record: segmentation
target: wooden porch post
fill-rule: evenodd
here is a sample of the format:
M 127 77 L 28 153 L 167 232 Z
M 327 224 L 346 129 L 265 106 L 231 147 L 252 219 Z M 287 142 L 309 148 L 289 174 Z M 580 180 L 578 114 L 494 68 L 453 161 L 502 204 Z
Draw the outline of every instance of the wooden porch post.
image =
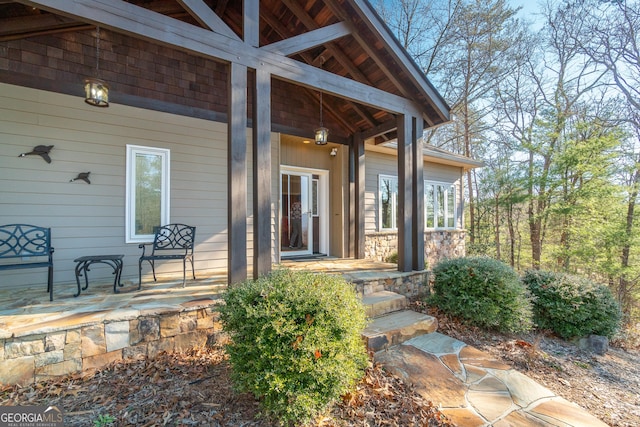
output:
M 231 63 L 229 69 L 228 96 L 228 157 L 227 161 L 228 189 L 228 284 L 232 285 L 245 281 L 247 277 L 247 142 L 247 116 L 246 112 L 247 98 L 247 67 L 236 63 Z
M 271 271 L 271 166 L 271 76 L 268 72 L 261 70 L 255 70 L 255 84 L 253 88 L 253 109 L 252 113 L 253 133 L 253 186 L 254 190 L 253 203 L 253 275 L 255 279 Z
M 361 133 L 357 132 L 353 137 L 352 143 L 350 146 L 350 175 L 352 175 L 353 187 L 351 194 L 353 194 L 350 203 L 350 212 L 353 212 L 352 219 L 352 242 L 353 256 L 357 259 L 365 259 L 365 216 L 364 211 L 365 189 L 365 158 L 364 141 Z
M 423 135 L 423 122 L 421 118 L 413 118 L 412 123 L 413 132 L 412 133 L 412 153 L 413 201 L 414 199 L 412 216 L 413 222 L 413 270 L 420 271 L 425 270 L 424 235 L 425 224 L 424 207 L 424 174 Z
M 412 242 L 413 244 L 412 215 L 414 202 L 413 175 L 412 149 L 413 121 L 411 116 L 404 114 L 399 114 L 397 118 L 398 145 L 397 149 L 398 153 L 398 234 L 398 270 L 404 272 L 412 271 L 413 261 Z

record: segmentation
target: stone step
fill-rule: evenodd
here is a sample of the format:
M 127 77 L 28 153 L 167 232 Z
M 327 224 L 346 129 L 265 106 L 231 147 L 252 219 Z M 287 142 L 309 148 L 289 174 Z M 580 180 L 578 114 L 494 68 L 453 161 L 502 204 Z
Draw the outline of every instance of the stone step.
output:
M 375 318 L 365 329 L 362 334 L 366 342 L 368 349 L 375 352 L 400 344 L 412 338 L 425 334 L 431 333 L 436 331 L 438 326 L 437 319 L 428 315 L 410 310 L 404 310 Z
M 379 317 L 396 311 L 400 311 L 405 309 L 407 305 L 407 298 L 403 295 L 388 291 L 380 291 L 374 293 L 365 295 L 362 300 L 362 301 L 365 306 L 367 316 L 371 318 Z

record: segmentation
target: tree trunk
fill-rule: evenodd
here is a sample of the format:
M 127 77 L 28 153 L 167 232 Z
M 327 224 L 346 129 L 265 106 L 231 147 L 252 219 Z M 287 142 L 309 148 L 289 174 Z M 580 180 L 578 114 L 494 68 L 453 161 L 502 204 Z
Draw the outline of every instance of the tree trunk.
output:
M 467 170 L 467 177 L 469 200 L 469 225 L 470 223 L 469 235 L 471 244 L 475 243 L 476 226 L 475 223 L 475 203 L 473 183 L 471 170 Z M 465 101 L 464 108 L 464 132 L 465 156 L 471 158 L 469 119 L 468 116 L 468 105 Z
M 628 316 L 631 310 L 631 302 L 632 298 L 630 290 L 632 285 L 627 278 L 626 271 L 628 269 L 630 260 L 630 253 L 633 231 L 634 216 L 635 206 L 635 202 L 638 196 L 640 183 L 640 162 L 636 162 L 637 167 L 633 177 L 628 204 L 625 231 L 625 239 L 621 253 L 621 260 L 622 274 L 619 280 L 618 293 L 618 300 L 623 311 Z
M 541 240 L 541 220 L 535 209 L 536 201 L 534 197 L 533 171 L 534 155 L 530 150 L 529 157 L 529 173 L 528 180 L 529 178 L 528 193 L 529 198 L 528 205 L 528 221 L 530 233 L 530 237 L 532 260 L 532 269 L 540 269 L 540 264 L 542 247 Z
M 513 205 L 509 203 L 507 210 L 507 221 L 509 237 L 510 251 L 510 263 L 511 267 L 515 268 L 515 246 L 516 238 L 513 219 Z
M 499 210 L 500 199 L 498 194 L 496 194 L 495 199 L 495 218 L 494 216 L 495 224 L 495 239 L 496 253 L 496 257 L 499 261 L 501 258 L 501 253 L 500 230 L 500 208 Z
M 562 229 L 560 237 L 560 254 L 557 259 L 557 265 L 559 269 L 564 270 L 568 270 L 570 261 L 568 254 L 569 246 L 569 223 L 568 216 L 564 214 L 562 221 Z

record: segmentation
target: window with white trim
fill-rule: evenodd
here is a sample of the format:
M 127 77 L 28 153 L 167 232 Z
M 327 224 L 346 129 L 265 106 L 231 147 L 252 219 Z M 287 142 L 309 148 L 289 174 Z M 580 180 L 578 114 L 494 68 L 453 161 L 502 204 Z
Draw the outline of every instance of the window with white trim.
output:
M 126 162 L 126 242 L 131 243 L 152 241 L 156 227 L 170 223 L 169 209 L 170 193 L 170 150 L 165 149 L 132 145 L 127 145 Z
M 384 175 L 379 175 L 379 212 L 380 230 L 393 230 L 397 229 L 398 201 L 398 181 L 397 177 Z
M 425 224 L 426 228 L 456 228 L 456 196 L 455 185 L 435 182 L 425 181 L 424 190 L 425 196 Z

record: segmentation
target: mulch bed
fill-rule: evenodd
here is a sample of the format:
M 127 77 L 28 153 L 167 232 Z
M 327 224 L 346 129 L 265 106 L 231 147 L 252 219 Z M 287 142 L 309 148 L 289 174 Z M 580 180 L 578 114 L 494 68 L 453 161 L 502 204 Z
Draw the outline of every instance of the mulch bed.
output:
M 178 353 L 163 353 L 152 359 L 129 360 L 115 363 L 101 370 L 63 377 L 25 387 L 11 386 L 0 389 L 0 405 L 54 405 L 65 412 L 65 426 L 87 426 L 96 424 L 103 426 L 158 426 L 162 425 L 181 426 L 273 426 L 277 424 L 261 416 L 259 403 L 251 394 L 234 393 L 230 379 L 230 366 L 224 351 L 219 345 Z M 452 426 L 433 404 L 414 392 L 398 378 L 384 371 L 380 366 L 371 364 L 362 380 L 354 391 L 332 407 L 331 412 L 317 421 L 316 426 Z M 101 416 L 104 423 L 99 424 Z

